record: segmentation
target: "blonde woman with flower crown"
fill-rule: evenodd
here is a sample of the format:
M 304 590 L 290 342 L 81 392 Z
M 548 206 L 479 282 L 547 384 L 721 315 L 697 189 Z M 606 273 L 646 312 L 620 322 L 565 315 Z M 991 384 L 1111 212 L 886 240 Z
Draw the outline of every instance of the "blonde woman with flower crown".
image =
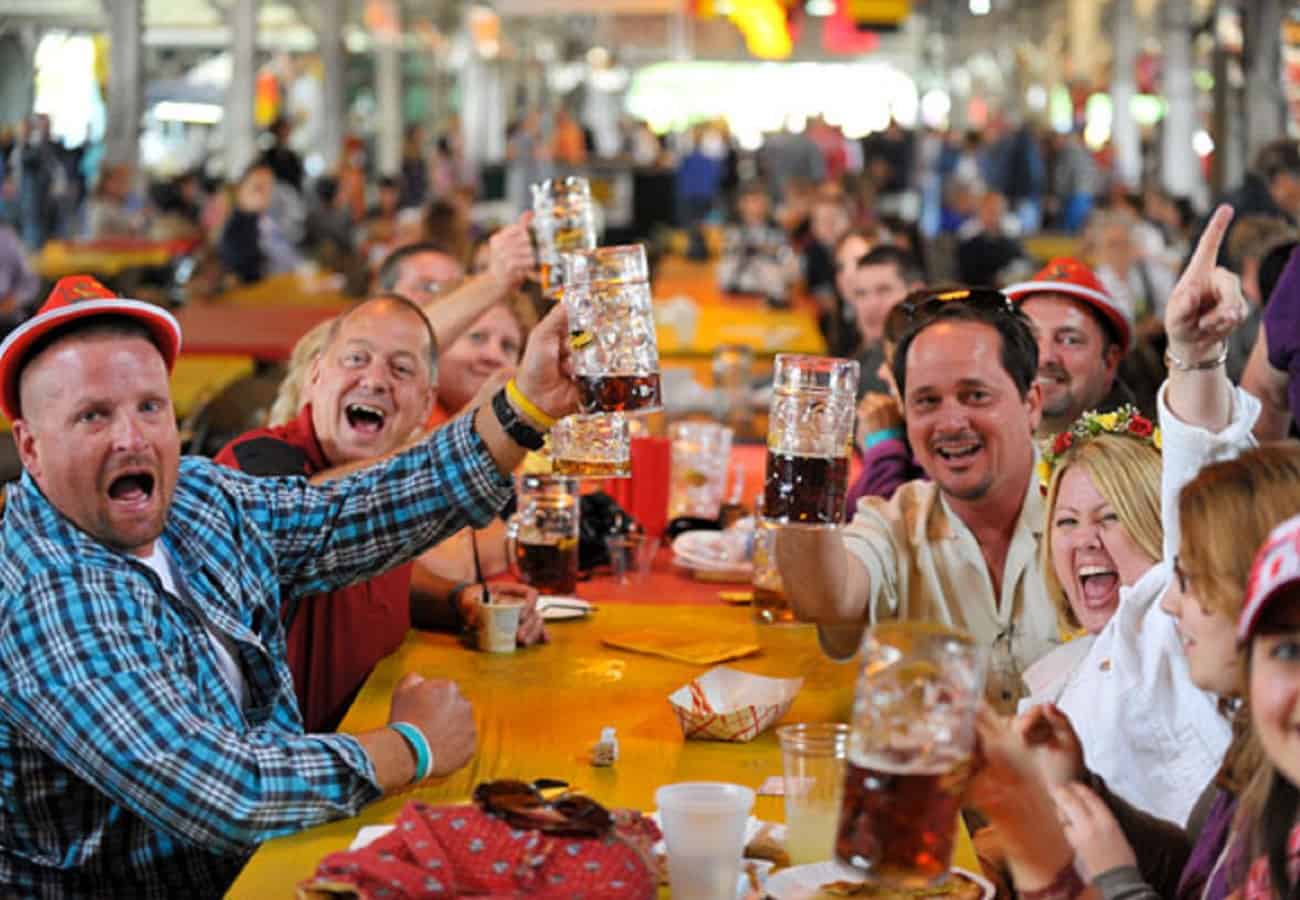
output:
M 1185 823 L 1201 789 L 1217 771 L 1232 735 L 1229 721 L 1219 712 L 1217 698 L 1192 684 L 1174 618 L 1160 609 L 1160 600 L 1175 577 L 1174 562 L 1179 544 L 1177 513 L 1179 492 L 1206 464 L 1235 456 L 1255 443 L 1250 433 L 1259 411 L 1259 401 L 1229 384 L 1222 366 L 1170 359 L 1171 378 L 1157 395 L 1162 430 L 1131 409 L 1085 415 L 1050 442 L 1040 461 L 1039 473 L 1047 492 L 1042 565 L 1048 592 L 1056 604 L 1063 629 L 1083 633 L 1034 664 L 1023 675 L 1030 695 L 1020 708 L 1051 703 L 1068 718 L 1079 738 L 1088 768 L 1114 792 L 1138 807 L 1177 824 Z M 1057 713 L 1043 709 L 1036 717 L 1050 720 Z

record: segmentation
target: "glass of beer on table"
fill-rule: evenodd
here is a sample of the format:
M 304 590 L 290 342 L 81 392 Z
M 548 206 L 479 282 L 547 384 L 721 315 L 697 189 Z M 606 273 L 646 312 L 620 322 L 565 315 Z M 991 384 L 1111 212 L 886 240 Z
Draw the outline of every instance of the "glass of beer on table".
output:
M 855 416 L 858 362 L 836 358 L 784 354 L 776 355 L 769 419 L 768 446 L 762 516 L 783 525 L 830 527 L 842 524 Z
M 558 301 L 563 293 L 563 271 L 560 256 L 565 253 L 595 249 L 597 243 L 593 203 L 588 179 L 578 176 L 569 176 L 564 178 L 548 179 L 531 186 L 533 218 L 532 228 L 535 236 L 541 286 L 544 296 L 553 301 Z
M 646 254 L 643 245 L 633 244 L 562 254 L 565 286 L 563 297 L 568 314 L 574 373 L 579 390 L 579 406 L 584 413 L 627 412 L 661 408 L 661 377 Z
M 932 623 L 899 622 L 875 625 L 866 634 L 848 744 L 843 799 L 835 845 L 837 860 L 861 871 L 871 881 L 893 888 L 918 888 L 938 884 L 946 878 L 951 863 L 961 801 L 970 771 L 975 739 L 975 717 L 982 697 L 987 654 L 969 634 Z
M 525 583 L 548 595 L 571 595 L 575 593 L 578 573 L 578 551 L 580 520 L 579 482 L 575 478 L 551 475 L 523 474 L 515 477 L 518 511 L 511 516 L 506 527 L 507 554 L 512 573 Z

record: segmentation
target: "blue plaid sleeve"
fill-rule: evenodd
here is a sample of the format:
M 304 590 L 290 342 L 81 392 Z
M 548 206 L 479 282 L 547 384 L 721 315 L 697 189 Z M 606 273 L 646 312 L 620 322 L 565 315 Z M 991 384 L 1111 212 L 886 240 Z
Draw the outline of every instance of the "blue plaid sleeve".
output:
M 247 509 L 274 544 L 282 583 L 292 595 L 321 593 L 368 578 L 411 559 L 431 545 L 467 526 L 483 527 L 508 501 L 512 485 L 501 474 L 472 422 L 472 415 L 464 415 L 434 432 L 430 438 L 385 463 L 335 482 L 314 486 L 302 479 L 258 479 L 245 486 L 255 493 Z
M 25 588 L 23 601 L 9 605 L 0 626 L 0 714 L 17 729 L 23 740 L 145 822 L 190 844 L 225 853 L 247 852 L 263 841 L 329 820 L 353 815 L 380 794 L 371 762 L 355 738 L 343 735 L 304 735 L 277 727 L 273 720 L 258 728 L 244 721 L 232 694 L 226 703 L 213 703 L 227 687 L 216 673 L 203 669 L 205 630 L 194 622 L 151 617 L 138 580 L 98 568 L 61 573 L 43 572 Z M 62 790 L 57 770 L 5 761 L 5 772 L 25 769 L 24 797 Z M 32 780 L 51 779 L 43 789 Z

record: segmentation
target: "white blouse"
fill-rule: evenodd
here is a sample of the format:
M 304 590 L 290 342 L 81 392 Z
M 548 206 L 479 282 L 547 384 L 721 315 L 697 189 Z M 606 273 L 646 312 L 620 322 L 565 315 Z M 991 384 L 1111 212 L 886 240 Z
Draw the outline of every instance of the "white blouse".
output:
M 1162 818 L 1183 825 L 1198 796 L 1218 768 L 1230 740 L 1230 723 L 1218 712 L 1216 698 L 1192 684 L 1174 620 L 1159 608 L 1160 599 L 1173 578 L 1172 560 L 1180 543 L 1176 504 L 1182 488 L 1208 463 L 1231 458 L 1256 444 L 1250 432 L 1259 413 L 1259 400 L 1239 389 L 1234 390 L 1232 421 L 1218 434 L 1181 423 L 1168 411 L 1163 386 L 1157 397 L 1163 440 L 1162 507 L 1165 557 L 1133 585 L 1121 588 L 1117 612 L 1098 634 L 1069 642 L 1032 665 L 1023 676 L 1031 696 L 1021 703 L 1021 710 L 1052 701 L 1068 716 L 1080 738 L 1088 768 L 1103 778 L 1111 789 L 1135 805 Z

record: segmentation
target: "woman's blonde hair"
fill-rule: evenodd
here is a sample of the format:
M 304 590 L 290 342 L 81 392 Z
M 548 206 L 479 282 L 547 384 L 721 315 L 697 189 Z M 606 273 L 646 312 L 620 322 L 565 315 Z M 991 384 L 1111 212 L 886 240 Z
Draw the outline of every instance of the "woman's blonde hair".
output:
M 299 339 L 292 352 L 288 369 L 270 409 L 267 425 L 271 427 L 288 423 L 297 417 L 302 405 L 303 386 L 312 365 L 328 340 L 334 319 L 328 319 L 316 325 Z
M 1195 595 L 1204 609 L 1236 619 L 1240 612 L 1252 563 L 1256 553 L 1274 527 L 1300 511 L 1300 445 L 1292 440 L 1262 445 L 1231 459 L 1206 466 L 1184 487 L 1179 499 L 1180 546 L 1179 568 L 1195 585 Z
M 1115 511 L 1122 526 L 1137 546 L 1155 562 L 1163 557 L 1163 526 L 1161 514 L 1160 491 L 1162 464 L 1160 452 L 1146 439 L 1120 434 L 1102 434 L 1076 443 L 1065 452 L 1055 466 L 1047 490 L 1045 531 L 1048 538 L 1041 543 L 1041 566 L 1048 594 L 1056 608 L 1059 623 L 1064 630 L 1077 631 L 1082 627 L 1071 607 L 1055 571 L 1052 554 L 1051 539 L 1060 484 L 1065 472 L 1075 464 L 1084 469 L 1101 495 Z

